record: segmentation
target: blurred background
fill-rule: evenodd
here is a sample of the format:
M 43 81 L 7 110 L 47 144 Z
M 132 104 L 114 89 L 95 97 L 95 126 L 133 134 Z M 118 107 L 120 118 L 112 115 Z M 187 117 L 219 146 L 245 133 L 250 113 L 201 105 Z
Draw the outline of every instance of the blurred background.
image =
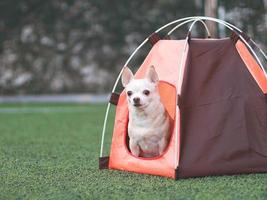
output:
M 21 95 L 62 94 L 105 94 L 110 91 L 118 73 L 129 56 L 140 43 L 155 30 L 167 23 L 176 19 L 190 16 L 203 15 L 216 17 L 232 23 L 243 30 L 257 42 L 266 53 L 267 47 L 267 0 L 245 0 L 241 1 L 223 0 L 145 0 L 126 1 L 121 0 L 0 0 L 0 96 Z M 210 25 L 214 37 L 226 37 L 230 33 L 223 27 L 211 24 Z M 148 46 L 141 50 L 130 65 L 132 67 L 138 66 L 148 52 L 150 47 Z M 184 39 L 189 26 L 185 26 L 182 30 L 175 32 L 174 36 L 178 39 Z M 203 36 L 203 28 L 197 26 L 194 30 L 194 36 Z

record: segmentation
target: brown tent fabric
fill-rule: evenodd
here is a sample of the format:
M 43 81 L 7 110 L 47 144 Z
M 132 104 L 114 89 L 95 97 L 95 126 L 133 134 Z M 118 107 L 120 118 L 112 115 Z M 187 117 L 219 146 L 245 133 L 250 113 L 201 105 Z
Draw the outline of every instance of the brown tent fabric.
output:
M 260 88 L 240 57 L 235 47 L 235 43 L 230 38 L 226 39 L 212 40 L 193 39 L 190 41 L 185 74 L 183 83 L 180 106 L 181 112 L 181 155 L 177 177 L 181 178 L 214 175 L 218 175 L 259 172 L 267 172 L 267 100 L 266 96 Z

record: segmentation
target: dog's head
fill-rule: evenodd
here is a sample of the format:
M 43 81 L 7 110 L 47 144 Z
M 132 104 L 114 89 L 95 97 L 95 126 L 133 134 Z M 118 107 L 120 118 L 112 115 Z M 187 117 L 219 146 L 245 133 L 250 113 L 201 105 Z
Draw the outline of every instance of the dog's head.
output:
M 125 67 L 122 74 L 122 83 L 125 88 L 126 93 L 129 107 L 130 106 L 132 106 L 139 109 L 143 109 L 149 105 L 152 101 L 159 100 L 159 94 L 157 89 L 157 85 L 159 80 L 157 73 L 155 70 L 154 66 L 150 66 L 147 71 L 146 74 L 145 78 L 141 79 L 134 79 L 133 73 L 131 71 L 128 67 Z

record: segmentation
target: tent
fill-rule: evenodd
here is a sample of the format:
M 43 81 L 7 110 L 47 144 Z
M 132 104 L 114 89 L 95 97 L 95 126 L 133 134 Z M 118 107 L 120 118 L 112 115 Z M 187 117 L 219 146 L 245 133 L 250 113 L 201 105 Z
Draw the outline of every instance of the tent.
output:
M 246 173 L 267 172 L 267 71 L 252 47 L 258 48 L 264 59 L 267 59 L 266 55 L 253 40 L 235 26 L 222 20 L 208 17 L 190 17 L 176 20 L 162 27 L 149 36 L 131 55 L 124 66 L 126 66 L 136 53 L 145 43 L 150 42 L 153 46 L 144 61 L 135 74 L 135 78 L 142 78 L 146 70 L 150 65 L 154 65 L 160 79 L 159 90 L 162 102 L 171 118 L 171 137 L 168 147 L 162 155 L 154 158 L 146 158 L 136 157 L 131 154 L 127 145 L 127 137 L 128 111 L 126 97 L 124 90 L 119 94 L 115 92 L 122 70 L 116 81 L 108 104 L 103 127 L 99 164 L 99 169 L 114 169 L 146 174 L 150 174 L 168 177 L 173 179 L 214 175 L 224 175 Z M 103 156 L 104 139 L 109 111 L 111 104 L 116 105 L 116 112 L 110 152 L 108 156 Z M 231 36 L 219 39 L 211 39 L 206 24 L 207 20 L 213 21 L 225 26 L 231 30 Z M 175 30 L 187 23 L 191 23 L 187 37 L 182 40 L 171 40 L 167 37 L 161 38 L 158 33 L 167 27 L 174 26 L 167 35 L 168 36 Z M 191 31 L 196 22 L 203 24 L 208 33 L 209 38 L 192 38 Z

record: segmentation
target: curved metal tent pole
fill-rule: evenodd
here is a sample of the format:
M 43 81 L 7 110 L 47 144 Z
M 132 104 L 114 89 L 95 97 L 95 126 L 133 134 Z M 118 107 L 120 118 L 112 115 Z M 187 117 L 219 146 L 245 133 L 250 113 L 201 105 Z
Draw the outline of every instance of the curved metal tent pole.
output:
M 211 36 L 210 32 L 207 26 L 203 20 L 198 19 L 194 21 L 191 25 L 189 29 L 190 33 L 192 29 L 196 22 L 200 22 L 204 25 L 204 29 L 205 28 L 208 35 L 208 37 L 212 37 Z
M 253 39 L 250 39 L 251 42 L 259 49 L 261 53 L 264 57 L 266 60 L 267 62 L 267 56 L 259 46 Z
M 168 35 L 172 34 L 175 30 L 188 23 L 192 21 L 197 21 L 194 19 L 191 19 L 187 20 L 177 25 L 168 32 L 167 35 Z M 205 29 L 206 29 L 208 36 L 209 37 L 211 35 L 209 30 L 207 26 L 203 20 L 196 20 L 199 21 L 203 24 Z
M 216 22 L 222 24 L 231 30 L 236 30 L 242 34 L 242 30 L 241 30 L 235 26 L 225 21 L 218 19 L 210 17 L 200 16 L 195 16 L 191 17 L 188 17 L 175 20 L 161 27 L 154 32 L 157 33 L 160 31 L 173 24 L 187 20 L 187 23 L 194 20 L 207 20 Z M 117 86 L 119 80 L 122 74 L 123 70 L 128 64 L 133 57 L 142 46 L 147 42 L 149 38 L 147 37 L 135 50 L 130 56 L 124 65 L 119 74 L 117 78 L 113 87 L 112 92 L 114 92 Z M 105 115 L 104 123 L 103 125 L 101 142 L 100 157 L 104 156 L 103 155 L 103 150 L 105 133 L 106 129 L 106 125 L 110 108 L 110 103 L 108 103 Z M 253 54 L 257 61 L 260 65 L 266 77 L 267 77 L 267 73 L 264 69 L 259 59 L 256 54 L 252 48 L 246 41 L 242 36 L 241 34 L 237 33 L 242 41 L 243 41 Z M 251 40 L 260 51 L 266 59 L 267 61 L 267 57 L 259 46 L 252 40 Z M 187 24 L 182 22 L 180 26 L 178 26 L 178 24 L 176 29 L 180 27 L 184 24 Z
M 184 25 L 195 20 L 196 19 L 190 19 L 185 21 L 181 23 L 180 23 L 170 30 L 167 34 L 168 35 L 172 34 L 173 32 L 174 31 Z

